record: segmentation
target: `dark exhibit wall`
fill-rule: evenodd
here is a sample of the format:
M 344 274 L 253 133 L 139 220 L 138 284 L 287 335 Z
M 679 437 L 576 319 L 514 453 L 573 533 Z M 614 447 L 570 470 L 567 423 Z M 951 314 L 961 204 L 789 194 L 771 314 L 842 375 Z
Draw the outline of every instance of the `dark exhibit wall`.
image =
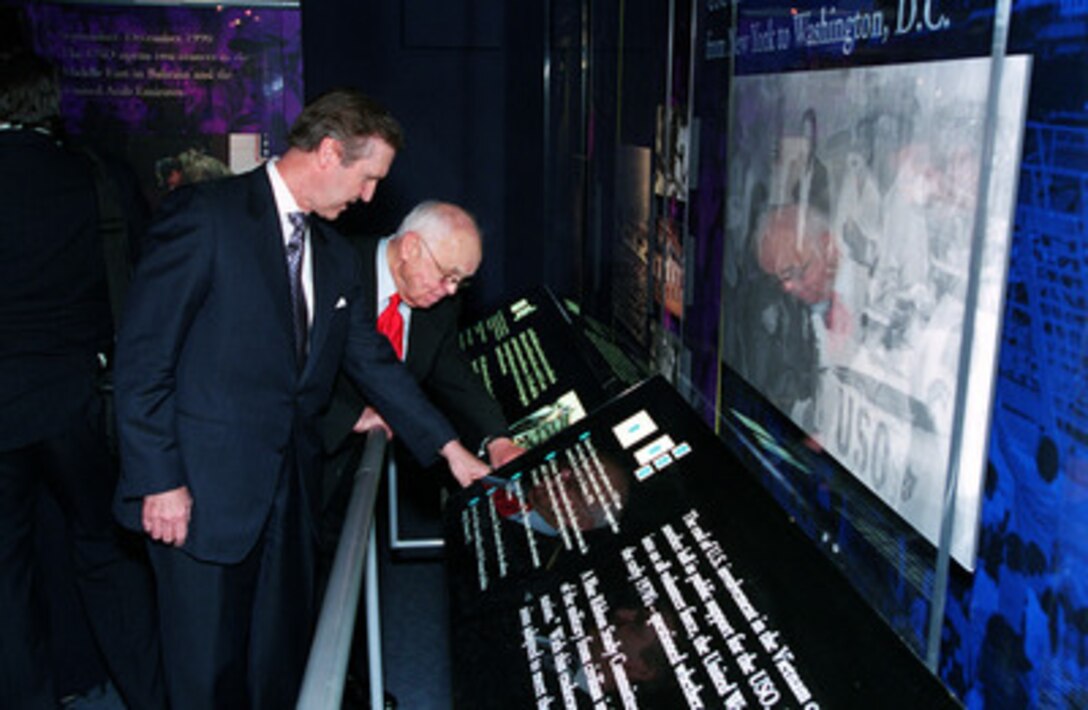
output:
M 655 138 L 656 108 L 665 94 L 668 45 L 668 3 L 628 3 L 612 1 L 592 4 L 587 98 L 591 119 L 587 128 L 590 160 L 585 202 L 587 231 L 586 278 L 582 285 L 583 301 L 620 335 L 628 337 L 648 354 L 647 320 L 650 306 L 649 280 L 646 266 L 649 247 L 652 153 Z
M 554 262 L 565 246 L 541 239 L 541 58 L 540 25 L 544 13 L 537 3 L 519 3 L 516 11 L 501 1 L 439 3 L 415 0 L 393 3 L 361 3 L 350 0 L 336 0 L 302 4 L 306 92 L 311 97 L 337 85 L 354 85 L 383 102 L 404 125 L 407 146 L 398 156 L 390 175 L 381 185 L 371 205 L 354 207 L 342 220 L 345 231 L 356 233 L 386 233 L 395 229 L 402 216 L 420 200 L 434 198 L 456 202 L 475 214 L 485 236 L 485 258 L 469 296 L 473 305 L 488 307 L 501 295 L 523 286 L 539 284 L 568 271 Z
M 698 169 L 691 195 L 690 230 L 695 258 L 691 302 L 687 304 L 682 336 L 684 345 L 691 353 L 689 375 L 693 402 L 706 420 L 717 426 L 719 351 L 721 340 L 723 283 L 735 285 L 736 274 L 723 267 L 723 236 L 727 220 L 735 218 L 735 210 L 725 204 L 725 191 L 729 173 L 728 157 L 730 73 L 732 66 L 728 49 L 733 23 L 732 13 L 727 3 L 697 3 L 695 54 L 696 88 L 692 97 L 693 113 L 700 125 L 700 140 L 691 148 L 696 153 Z

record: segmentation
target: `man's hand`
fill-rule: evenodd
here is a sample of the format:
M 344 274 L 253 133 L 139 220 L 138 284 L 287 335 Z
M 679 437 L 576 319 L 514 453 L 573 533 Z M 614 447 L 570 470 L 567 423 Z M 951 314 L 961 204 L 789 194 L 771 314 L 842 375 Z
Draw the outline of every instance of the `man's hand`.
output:
M 142 518 L 143 528 L 152 539 L 179 547 L 186 541 L 192 506 L 192 498 L 186 486 L 182 486 L 162 493 L 146 495 L 143 500 Z
M 367 405 L 357 421 L 353 426 L 353 431 L 357 433 L 365 433 L 374 428 L 380 428 L 385 431 L 387 440 L 393 439 L 393 432 L 386 422 L 376 410 Z
M 459 484 L 464 488 L 469 486 L 476 480 L 488 475 L 491 469 L 467 450 L 458 440 L 454 439 L 443 446 L 440 452 L 446 459 L 450 469 Z
M 499 468 L 527 451 L 508 437 L 497 437 L 489 441 L 486 448 L 490 462 L 494 468 Z

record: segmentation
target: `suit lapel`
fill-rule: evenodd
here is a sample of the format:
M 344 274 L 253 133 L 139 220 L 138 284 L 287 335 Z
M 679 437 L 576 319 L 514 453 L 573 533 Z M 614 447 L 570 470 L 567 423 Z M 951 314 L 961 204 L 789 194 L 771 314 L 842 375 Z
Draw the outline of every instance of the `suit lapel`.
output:
M 250 231 L 256 242 L 254 247 L 260 272 L 265 280 L 268 291 L 271 295 L 276 319 L 280 324 L 279 332 L 283 335 L 285 349 L 294 361 L 294 339 L 284 240 L 275 201 L 266 168 L 260 167 L 251 172 L 250 195 L 247 206 L 247 216 L 253 221 Z
M 377 319 L 377 285 L 378 281 L 377 262 L 377 250 L 379 241 L 375 239 L 368 239 L 359 249 L 362 261 L 361 267 L 364 278 L 364 292 L 362 296 L 366 312 L 373 319 Z
M 405 362 L 411 372 L 419 379 L 423 374 L 431 347 L 429 335 L 433 330 L 428 321 L 429 312 L 422 310 L 413 310 L 411 324 L 409 331 L 407 353 Z
M 313 282 L 314 303 L 310 339 L 310 361 L 316 360 L 314 356 L 322 347 L 328 331 L 329 321 L 337 305 L 333 300 L 340 297 L 336 276 L 336 266 L 329 241 L 317 220 L 311 220 L 310 246 L 312 250 Z
M 445 299 L 429 309 L 414 310 L 412 314 L 412 323 L 409 333 L 409 345 L 406 363 L 417 379 L 422 379 L 430 369 L 432 363 L 435 359 L 442 337 L 447 331 L 447 322 L 450 318 L 452 301 Z

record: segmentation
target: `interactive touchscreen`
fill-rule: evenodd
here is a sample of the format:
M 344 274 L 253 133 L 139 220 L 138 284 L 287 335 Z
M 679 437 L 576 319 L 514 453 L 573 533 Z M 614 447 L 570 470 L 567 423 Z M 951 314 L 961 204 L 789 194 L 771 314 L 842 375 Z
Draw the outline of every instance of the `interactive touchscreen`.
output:
M 455 705 L 464 708 L 704 708 L 955 707 L 951 697 L 749 475 L 663 379 L 655 378 L 634 388 L 449 502 L 446 515 L 447 560 L 450 578 Z

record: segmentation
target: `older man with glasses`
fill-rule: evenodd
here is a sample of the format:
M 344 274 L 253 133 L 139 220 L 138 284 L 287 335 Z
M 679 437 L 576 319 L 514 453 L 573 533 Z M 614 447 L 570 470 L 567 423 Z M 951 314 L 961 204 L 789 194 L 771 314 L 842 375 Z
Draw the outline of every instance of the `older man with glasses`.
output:
M 492 398 L 458 345 L 458 322 L 461 304 L 458 294 L 468 285 L 482 261 L 482 240 L 474 218 L 463 209 L 450 203 L 427 201 L 416 206 L 405 218 L 394 236 L 364 242 L 360 248 L 364 270 L 363 279 L 365 296 L 375 300 L 368 306 L 377 320 L 377 326 L 390 340 L 392 347 L 439 409 L 444 412 L 469 444 L 476 444 L 481 456 L 486 456 L 493 467 L 500 467 L 524 451 L 505 434 L 508 425 L 497 402 Z M 346 380 L 340 382 L 324 423 L 326 449 L 333 454 L 350 441 L 350 434 L 381 426 L 391 435 L 395 434 L 377 413 Z M 457 479 L 465 487 L 472 481 Z

